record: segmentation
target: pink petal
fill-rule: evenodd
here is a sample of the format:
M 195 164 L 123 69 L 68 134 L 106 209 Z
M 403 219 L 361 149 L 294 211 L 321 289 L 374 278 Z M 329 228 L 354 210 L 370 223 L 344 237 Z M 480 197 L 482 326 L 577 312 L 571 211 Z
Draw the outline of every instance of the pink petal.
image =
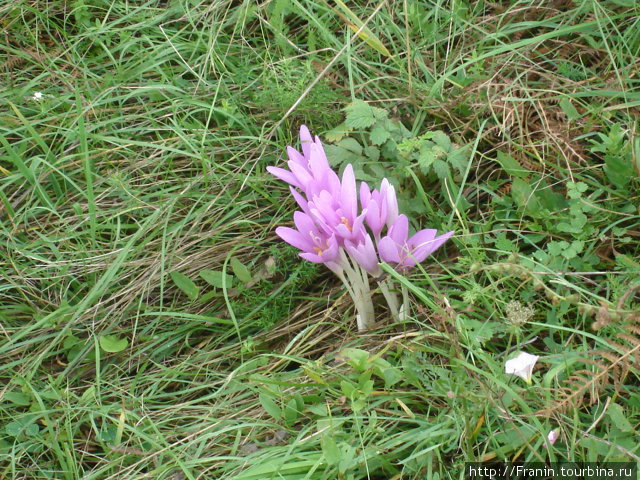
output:
M 357 214 L 357 195 L 355 178 L 352 165 L 348 164 L 343 172 L 341 188 L 341 204 L 344 216 L 350 221 L 353 221 Z
M 400 263 L 401 259 L 398 250 L 398 246 L 396 242 L 389 236 L 384 236 L 378 243 L 378 252 L 381 259 L 388 263 Z
M 306 169 L 306 168 L 300 165 L 293 161 L 289 161 L 288 165 L 292 172 L 295 176 L 303 189 L 307 188 L 307 185 L 313 182 L 313 178 L 310 174 Z
M 298 231 L 288 227 L 279 227 L 274 231 L 281 239 L 293 246 L 303 251 L 312 251 L 314 246 L 309 237 L 303 235 Z
M 287 153 L 289 158 L 289 162 L 293 162 L 305 168 L 306 168 L 307 163 L 305 159 L 302 154 L 292 147 L 288 145 L 287 149 Z
M 285 181 L 287 183 L 296 187 L 301 188 L 301 186 L 296 177 L 288 170 L 273 166 L 268 166 L 267 171 L 281 180 Z
M 300 139 L 301 147 L 303 154 L 306 159 L 309 159 L 310 150 L 313 140 L 309 130 L 305 125 L 301 125 L 300 130 Z
M 402 245 L 406 244 L 407 240 L 408 232 L 408 218 L 404 214 L 400 214 L 397 218 L 392 225 L 389 230 L 389 235 L 397 244 Z
M 367 208 L 367 206 L 371 198 L 371 192 L 369 187 L 367 183 L 363 181 L 360 186 L 360 203 L 362 208 Z
M 310 232 L 317 236 L 318 235 L 318 231 L 316 226 L 312 219 L 306 214 L 297 210 L 294 214 L 294 222 L 296 226 L 298 231 L 303 235 L 309 235 Z

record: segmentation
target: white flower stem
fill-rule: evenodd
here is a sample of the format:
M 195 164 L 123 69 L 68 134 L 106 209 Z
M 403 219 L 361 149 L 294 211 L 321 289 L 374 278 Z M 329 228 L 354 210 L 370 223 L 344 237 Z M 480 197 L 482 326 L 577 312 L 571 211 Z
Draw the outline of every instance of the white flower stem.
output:
M 406 286 L 402 285 L 401 289 L 402 293 L 403 302 L 399 312 L 399 318 L 402 322 L 403 321 L 407 319 L 409 314 L 409 301 L 408 290 Z
M 399 307 L 398 298 L 396 292 L 394 291 L 394 287 L 393 283 L 389 277 L 386 278 L 377 282 L 383 295 L 391 311 L 393 318 L 397 320 L 399 319 Z
M 365 330 L 374 324 L 374 312 L 367 274 L 356 262 L 352 264 L 344 253 L 341 264 L 346 277 L 342 274 L 341 278 L 352 298 L 356 308 L 357 313 L 356 317 L 359 331 Z

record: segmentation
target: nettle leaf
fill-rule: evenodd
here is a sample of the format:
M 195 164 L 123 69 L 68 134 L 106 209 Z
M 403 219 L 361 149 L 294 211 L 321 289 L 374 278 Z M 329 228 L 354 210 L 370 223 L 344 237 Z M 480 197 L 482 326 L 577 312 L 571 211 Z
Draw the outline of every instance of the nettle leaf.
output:
M 221 271 L 217 271 L 206 269 L 199 273 L 200 277 L 204 279 L 207 283 L 214 287 L 219 288 L 223 288 L 223 280 L 226 288 L 232 288 L 233 282 L 233 278 L 231 275 L 225 274 Z
M 126 349 L 128 345 L 128 340 L 125 338 L 120 338 L 115 335 L 104 335 L 99 338 L 99 342 L 100 346 L 105 352 L 110 353 L 117 353 L 122 351 Z
M 253 279 L 252 275 L 249 269 L 241 262 L 235 257 L 231 257 L 230 263 L 232 270 L 234 274 L 240 281 L 244 283 L 250 283 Z
M 442 160 L 436 159 L 432 165 L 434 170 L 439 179 L 443 179 L 448 178 L 450 173 L 450 169 L 448 163 Z
M 347 113 L 345 123 L 346 126 L 354 129 L 360 129 L 372 127 L 379 119 L 386 118 L 387 114 L 385 110 L 372 106 L 361 100 L 355 100 L 344 109 Z
M 353 129 L 349 127 L 343 122 L 332 129 L 326 132 L 324 136 L 325 141 L 333 143 L 341 140 L 350 133 L 351 133 Z
M 172 280 L 178 288 L 188 296 L 192 300 L 196 300 L 199 294 L 199 289 L 196 285 L 190 278 L 183 274 L 179 272 L 171 272 L 170 275 Z
M 369 146 L 365 148 L 363 152 L 366 157 L 370 160 L 374 162 L 377 162 L 380 158 L 380 150 L 377 148 L 373 146 Z
M 382 126 L 376 125 L 371 131 L 369 135 L 370 140 L 374 145 L 378 146 L 383 144 L 389 139 L 391 135 L 389 131 Z

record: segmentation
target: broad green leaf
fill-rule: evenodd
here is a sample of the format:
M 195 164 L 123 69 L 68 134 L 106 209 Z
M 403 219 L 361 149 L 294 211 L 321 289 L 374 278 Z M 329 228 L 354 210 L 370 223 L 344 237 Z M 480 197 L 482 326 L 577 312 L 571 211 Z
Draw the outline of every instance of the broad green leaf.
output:
M 517 160 L 513 157 L 503 152 L 498 151 L 497 160 L 505 171 L 510 175 L 519 178 L 525 178 L 528 176 L 529 172 L 521 166 Z
M 266 412 L 272 417 L 276 420 L 280 420 L 282 417 L 282 410 L 277 405 L 271 397 L 264 393 L 261 393 L 259 396 L 260 403 Z
M 220 271 L 205 269 L 199 273 L 200 277 L 204 279 L 208 284 L 217 288 L 223 288 L 223 284 L 228 288 L 232 288 L 233 282 L 233 277 Z
M 100 346 L 105 352 L 112 353 L 117 353 L 122 351 L 126 349 L 128 345 L 128 340 L 125 338 L 120 338 L 114 335 L 104 335 L 99 338 L 99 342 Z
M 243 283 L 250 283 L 253 279 L 252 275 L 249 269 L 241 262 L 235 257 L 231 257 L 230 263 L 232 270 L 235 276 Z
M 295 398 L 291 398 L 287 403 L 284 409 L 284 417 L 285 421 L 289 426 L 295 423 L 297 419 L 299 414 L 297 402 Z
M 605 158 L 605 163 L 604 170 L 610 182 L 617 187 L 623 189 L 627 186 L 634 174 L 634 170 L 631 156 L 623 155 L 607 155 Z
M 607 413 L 612 423 L 620 430 L 624 432 L 631 432 L 635 430 L 629 421 L 625 416 L 623 408 L 618 404 L 612 402 L 607 410 Z
M 199 289 L 191 279 L 185 275 L 179 272 L 171 272 L 170 276 L 173 281 L 179 289 L 183 292 L 192 300 L 196 300 L 199 294 Z
M 17 392 L 9 392 L 3 395 L 3 399 L 12 403 L 19 406 L 27 406 L 31 405 L 31 397 L 25 393 Z
M 323 454 L 328 465 L 337 465 L 341 461 L 342 457 L 341 452 L 336 443 L 335 440 L 331 434 L 327 434 L 322 437 L 321 445 Z

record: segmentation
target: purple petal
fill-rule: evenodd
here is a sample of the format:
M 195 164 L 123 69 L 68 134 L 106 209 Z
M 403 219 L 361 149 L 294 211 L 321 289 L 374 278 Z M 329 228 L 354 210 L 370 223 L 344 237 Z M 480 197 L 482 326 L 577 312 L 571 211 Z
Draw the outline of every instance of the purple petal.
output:
M 296 177 L 288 170 L 273 166 L 268 166 L 267 171 L 281 180 L 295 187 L 302 188 Z
M 356 246 L 349 241 L 345 242 L 345 247 L 347 251 L 358 264 L 368 272 L 374 275 L 380 274 L 380 269 L 378 265 L 378 258 L 371 238 L 368 234 L 364 239 L 364 243 L 361 243 Z
M 384 222 L 381 221 L 380 214 L 380 209 L 377 202 L 372 199 L 368 204 L 366 210 L 366 219 L 367 223 L 371 229 L 372 233 L 377 237 L 380 233 L 382 229 Z
M 360 186 L 360 200 L 361 208 L 367 208 L 368 202 L 370 201 L 371 197 L 371 192 L 369 187 L 367 183 L 363 181 Z
M 324 263 L 325 259 L 320 256 L 316 254 L 307 252 L 304 252 L 299 254 L 300 257 L 311 262 L 316 263 Z
M 423 229 L 416 233 L 409 239 L 408 243 L 413 249 L 418 248 L 427 247 L 431 245 L 436 235 L 437 230 L 433 229 Z
M 306 168 L 300 165 L 293 161 L 289 161 L 288 165 L 292 172 L 295 176 L 301 186 L 301 188 L 306 189 L 309 184 L 313 182 L 313 178 L 310 174 L 306 169 Z
M 302 167 L 306 168 L 307 163 L 305 159 L 302 154 L 292 147 L 288 145 L 287 149 L 287 153 L 289 158 L 289 162 L 293 162 L 297 164 Z
M 343 172 L 341 188 L 341 205 L 343 213 L 349 221 L 353 221 L 357 214 L 357 195 L 355 178 L 352 165 L 348 164 Z
M 292 187 L 290 187 L 290 191 L 295 200 L 303 211 L 305 213 L 308 215 L 310 214 L 307 200 L 299 193 Z
M 279 227 L 274 231 L 281 239 L 293 246 L 303 251 L 312 251 L 314 246 L 311 241 L 310 237 L 303 235 L 298 231 L 288 227 Z
M 391 226 L 395 222 L 398 217 L 398 206 L 395 188 L 389 184 L 386 194 L 387 215 L 386 220 L 387 226 Z
M 309 159 L 310 150 L 313 140 L 309 130 L 305 125 L 301 125 L 300 130 L 300 141 L 303 154 L 306 159 Z
M 310 144 L 310 152 L 308 157 L 308 161 L 309 167 L 315 178 L 319 179 L 323 177 L 325 171 L 330 169 L 330 166 L 326 157 L 326 155 L 322 147 L 315 143 Z
M 389 236 L 384 236 L 378 243 L 378 252 L 381 259 L 388 263 L 400 263 L 401 259 L 398 250 L 398 246 L 396 242 Z
M 297 210 L 294 214 L 294 222 L 296 226 L 298 231 L 303 235 L 309 235 L 310 232 L 315 235 L 318 236 L 318 231 L 316 226 L 312 219 L 306 214 Z
M 392 225 L 389 230 L 389 235 L 397 244 L 402 245 L 406 244 L 407 240 L 408 232 L 408 218 L 404 214 L 400 214 L 397 218 Z

